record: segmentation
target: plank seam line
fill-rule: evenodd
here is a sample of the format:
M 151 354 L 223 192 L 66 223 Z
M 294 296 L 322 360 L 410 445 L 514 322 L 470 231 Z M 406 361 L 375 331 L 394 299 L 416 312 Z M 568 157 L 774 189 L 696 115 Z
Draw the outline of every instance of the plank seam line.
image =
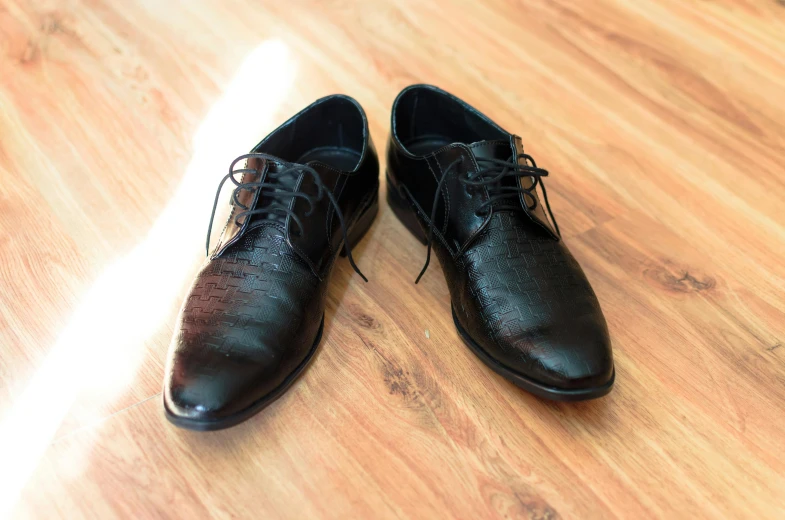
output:
M 161 391 L 144 399 L 112 413 L 98 420 L 80 427 L 61 436 L 57 437 L 50 443 L 50 447 L 65 439 L 68 439 L 84 431 L 95 427 L 118 415 L 134 408 L 162 395 Z

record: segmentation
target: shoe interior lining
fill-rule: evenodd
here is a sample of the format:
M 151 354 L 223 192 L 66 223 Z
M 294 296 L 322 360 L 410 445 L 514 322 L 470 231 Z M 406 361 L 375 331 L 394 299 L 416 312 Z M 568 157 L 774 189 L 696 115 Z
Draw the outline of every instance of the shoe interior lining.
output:
M 361 152 L 351 148 L 333 147 L 323 147 L 310 150 L 298 158 L 295 162 L 301 164 L 305 164 L 312 161 L 317 161 L 328 165 L 339 170 L 346 171 L 351 171 L 355 169 L 359 163 L 361 156 Z
M 458 142 L 467 144 L 484 140 L 507 139 L 507 134 L 484 116 L 468 105 L 443 92 L 425 87 L 410 89 L 399 97 L 394 108 L 393 129 L 400 143 L 413 155 L 424 155 L 448 144 Z
M 344 98 L 337 97 L 326 100 L 309 108 L 300 114 L 288 124 L 280 128 L 263 141 L 255 151 L 271 154 L 287 162 L 302 163 L 316 160 L 343 171 L 353 171 L 359 164 L 364 145 L 364 121 L 359 108 L 352 102 Z

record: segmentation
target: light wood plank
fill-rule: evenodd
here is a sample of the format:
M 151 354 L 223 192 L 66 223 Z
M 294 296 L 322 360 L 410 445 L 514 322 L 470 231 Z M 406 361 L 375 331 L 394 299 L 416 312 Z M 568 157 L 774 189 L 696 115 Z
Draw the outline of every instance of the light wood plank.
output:
M 785 105 L 785 8 L 775 0 L 572 2 L 564 0 L 251 2 L 246 0 L 155 2 L 4 0 L 0 5 L 0 437 L 0 509 L 20 518 L 664 518 L 685 517 L 774 518 L 785 516 L 785 271 Z M 258 416 L 231 430 L 201 435 L 172 428 L 163 418 L 160 397 L 163 363 L 178 305 L 203 257 L 203 238 L 215 187 L 230 161 L 311 100 L 336 91 L 354 95 L 367 110 L 377 149 L 384 150 L 392 101 L 401 88 L 415 82 L 435 83 L 462 97 L 517 134 L 540 165 L 550 170 L 549 194 L 564 234 L 599 295 L 614 341 L 618 385 L 609 397 L 593 402 L 565 405 L 537 400 L 492 373 L 460 343 L 451 321 L 447 288 L 438 265 L 414 286 L 425 252 L 385 207 L 355 255 L 371 283 L 364 284 L 343 261 L 331 282 L 324 343 L 315 362 L 290 392 Z

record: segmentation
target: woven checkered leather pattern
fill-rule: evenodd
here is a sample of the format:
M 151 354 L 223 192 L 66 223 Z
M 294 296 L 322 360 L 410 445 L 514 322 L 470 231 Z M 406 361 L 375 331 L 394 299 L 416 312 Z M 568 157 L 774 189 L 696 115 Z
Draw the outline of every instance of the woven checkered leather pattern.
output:
M 592 362 L 592 358 L 582 355 L 579 350 L 563 347 L 572 344 L 581 327 L 589 329 L 604 328 L 604 320 L 595 294 L 580 267 L 562 241 L 556 241 L 534 227 L 524 215 L 501 212 L 495 214 L 487 226 L 472 244 L 457 260 L 457 272 L 465 273 L 460 295 L 454 295 L 453 301 L 461 301 L 460 310 L 467 321 L 483 328 L 486 343 L 491 341 L 506 354 L 507 358 L 525 364 L 540 364 L 558 372 L 559 368 Z M 595 367 L 585 366 L 586 372 L 590 374 Z M 600 330 L 586 330 L 592 335 Z
M 247 232 L 239 242 L 233 245 L 219 257 L 210 261 L 197 276 L 191 291 L 183 307 L 179 335 L 175 340 L 181 349 L 188 349 L 189 355 L 204 359 L 220 359 L 219 353 L 226 357 L 239 357 L 257 361 L 274 354 L 265 348 L 262 339 L 273 329 L 277 338 L 295 338 L 300 331 L 306 308 L 302 302 L 322 299 L 321 290 L 316 277 L 305 263 L 295 255 L 277 228 L 262 227 Z M 211 350 L 210 355 L 200 355 L 199 349 Z M 202 365 L 203 372 L 208 372 L 216 367 Z

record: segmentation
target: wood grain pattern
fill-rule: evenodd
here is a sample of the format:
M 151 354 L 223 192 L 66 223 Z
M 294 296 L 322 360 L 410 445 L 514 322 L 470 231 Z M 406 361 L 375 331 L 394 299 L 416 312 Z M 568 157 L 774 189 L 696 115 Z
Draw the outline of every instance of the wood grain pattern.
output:
M 774 0 L 583 2 L 540 0 L 324 2 L 37 0 L 0 0 L 0 461 L 0 512 L 23 518 L 766 518 L 785 516 L 785 125 L 785 6 Z M 549 171 L 548 192 L 564 234 L 600 297 L 614 341 L 618 385 L 609 397 L 589 403 L 559 404 L 537 400 L 492 373 L 460 343 L 450 317 L 448 291 L 438 266 L 432 266 L 419 286 L 412 284 L 426 253 L 385 208 L 355 254 L 370 283 L 364 284 L 343 261 L 331 284 L 324 341 L 314 364 L 285 396 L 249 422 L 227 431 L 199 435 L 171 427 L 162 416 L 160 386 L 174 315 L 203 256 L 203 239 L 215 186 L 230 162 L 298 109 L 321 95 L 342 91 L 356 97 L 368 112 L 377 147 L 384 149 L 392 100 L 401 88 L 415 82 L 433 83 L 459 95 L 523 138 L 528 151 Z

